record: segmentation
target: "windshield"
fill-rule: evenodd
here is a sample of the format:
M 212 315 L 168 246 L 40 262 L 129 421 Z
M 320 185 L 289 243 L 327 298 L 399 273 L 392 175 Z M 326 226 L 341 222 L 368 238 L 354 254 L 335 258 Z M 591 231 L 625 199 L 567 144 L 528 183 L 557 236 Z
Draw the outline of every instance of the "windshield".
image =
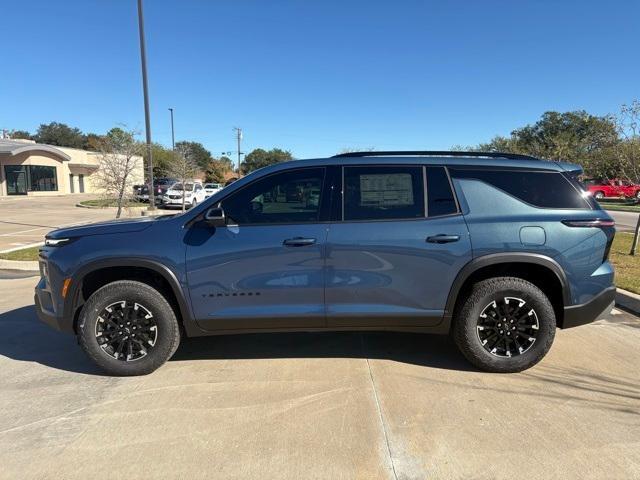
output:
M 183 189 L 182 183 L 176 183 L 170 188 L 173 190 L 182 191 Z M 194 184 L 192 183 L 187 183 L 186 186 L 186 190 L 188 191 L 192 191 L 194 186 Z

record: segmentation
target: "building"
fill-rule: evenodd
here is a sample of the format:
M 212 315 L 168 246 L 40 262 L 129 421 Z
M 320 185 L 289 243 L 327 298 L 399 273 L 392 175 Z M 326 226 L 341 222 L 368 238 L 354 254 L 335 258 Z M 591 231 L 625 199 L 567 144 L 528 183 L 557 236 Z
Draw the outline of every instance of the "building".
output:
M 71 148 L 39 144 L 31 140 L 18 140 L 0 139 L 0 196 L 11 195 L 59 195 L 81 193 L 102 193 L 91 178 L 99 169 L 101 160 L 100 153 Z M 135 157 L 136 166 L 130 180 L 131 184 L 144 184 L 144 173 L 142 157 Z

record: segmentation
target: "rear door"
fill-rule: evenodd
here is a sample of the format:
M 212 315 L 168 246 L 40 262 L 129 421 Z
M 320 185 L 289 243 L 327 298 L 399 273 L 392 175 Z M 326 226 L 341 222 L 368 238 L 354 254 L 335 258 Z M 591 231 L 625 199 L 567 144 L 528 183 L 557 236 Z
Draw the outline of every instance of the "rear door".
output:
M 327 286 L 325 294 L 328 326 L 433 326 L 441 322 L 451 284 L 462 266 L 471 260 L 472 254 L 468 231 L 453 194 L 449 177 L 444 167 L 426 167 L 418 165 L 343 166 L 341 221 L 331 225 L 327 241 Z

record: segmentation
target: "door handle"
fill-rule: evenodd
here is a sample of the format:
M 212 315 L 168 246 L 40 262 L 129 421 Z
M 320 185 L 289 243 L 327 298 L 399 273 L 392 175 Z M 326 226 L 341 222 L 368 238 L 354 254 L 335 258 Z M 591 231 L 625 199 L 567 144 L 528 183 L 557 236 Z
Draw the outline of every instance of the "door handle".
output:
M 287 239 L 283 241 L 283 246 L 294 247 L 299 247 L 312 245 L 316 243 L 316 238 L 312 238 L 294 237 L 296 238 Z
M 426 241 L 430 243 L 435 243 L 439 244 L 455 242 L 459 240 L 461 236 L 457 235 L 453 235 L 440 234 L 433 236 L 431 236 L 427 237 Z

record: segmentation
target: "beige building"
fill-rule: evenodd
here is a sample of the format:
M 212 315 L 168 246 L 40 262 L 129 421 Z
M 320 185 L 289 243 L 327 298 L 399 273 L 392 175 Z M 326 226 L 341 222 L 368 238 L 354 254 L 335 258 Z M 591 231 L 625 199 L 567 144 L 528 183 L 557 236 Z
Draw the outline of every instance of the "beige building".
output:
M 77 149 L 40 144 L 30 140 L 16 140 L 0 139 L 0 196 L 11 195 L 59 195 L 79 193 L 101 193 L 92 178 L 100 167 L 100 155 L 94 152 Z M 136 166 L 130 179 L 131 185 L 144 183 L 143 157 L 135 157 Z

